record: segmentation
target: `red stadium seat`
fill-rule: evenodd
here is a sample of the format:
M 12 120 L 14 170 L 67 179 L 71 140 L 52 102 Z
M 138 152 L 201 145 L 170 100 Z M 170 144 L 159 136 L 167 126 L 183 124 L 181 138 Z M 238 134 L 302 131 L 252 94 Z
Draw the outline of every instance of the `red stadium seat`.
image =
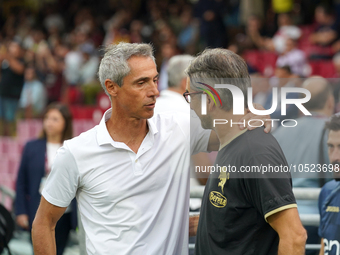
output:
M 312 69 L 312 75 L 317 75 L 321 76 L 325 78 L 331 78 L 335 76 L 336 72 L 334 65 L 332 61 L 323 61 L 320 60 L 316 61 L 312 61 L 309 63 Z
M 267 76 L 272 76 L 276 65 L 277 55 L 277 54 L 273 52 L 261 51 L 246 51 L 243 56 L 247 63 L 258 70 L 263 74 Z
M 251 64 L 250 65 L 255 67 L 258 68 L 258 66 L 262 66 L 262 56 L 260 51 L 246 51 L 243 55 L 243 56 L 247 63 Z

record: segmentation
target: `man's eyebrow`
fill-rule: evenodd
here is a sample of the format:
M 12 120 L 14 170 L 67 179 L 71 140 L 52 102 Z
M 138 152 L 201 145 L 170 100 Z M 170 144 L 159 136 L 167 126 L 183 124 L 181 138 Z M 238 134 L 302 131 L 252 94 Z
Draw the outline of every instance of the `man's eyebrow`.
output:
M 149 77 L 141 77 L 137 79 L 133 82 L 136 83 L 140 81 L 147 80 L 148 80 L 151 78 Z M 159 74 L 157 74 L 153 79 L 160 77 L 159 76 Z

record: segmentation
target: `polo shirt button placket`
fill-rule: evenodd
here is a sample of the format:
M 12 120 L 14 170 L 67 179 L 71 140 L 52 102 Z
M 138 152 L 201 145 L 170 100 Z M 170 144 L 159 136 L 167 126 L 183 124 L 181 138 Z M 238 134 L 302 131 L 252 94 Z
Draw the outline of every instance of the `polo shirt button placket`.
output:
M 142 175 L 143 171 L 142 173 L 142 168 L 140 162 L 138 158 L 137 157 L 134 161 L 134 174 L 137 175 Z

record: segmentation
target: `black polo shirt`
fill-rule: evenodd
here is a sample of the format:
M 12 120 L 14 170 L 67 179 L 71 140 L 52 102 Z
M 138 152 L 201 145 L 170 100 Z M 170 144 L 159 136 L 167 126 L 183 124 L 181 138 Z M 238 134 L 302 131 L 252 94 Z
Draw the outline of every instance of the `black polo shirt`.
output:
M 261 166 L 287 166 L 287 162 L 279 145 L 271 134 L 265 134 L 262 127 L 252 131 L 248 131 L 238 136 L 219 151 L 214 165 L 216 171 L 211 173 L 205 188 L 197 234 L 195 250 L 195 255 L 264 255 L 277 254 L 279 239 L 278 235 L 266 221 L 266 218 L 275 213 L 289 208 L 296 207 L 295 199 L 293 194 L 290 173 L 280 172 L 272 174 L 252 172 L 241 172 L 241 167 Z M 234 172 L 217 171 L 218 167 L 229 166 L 234 166 Z

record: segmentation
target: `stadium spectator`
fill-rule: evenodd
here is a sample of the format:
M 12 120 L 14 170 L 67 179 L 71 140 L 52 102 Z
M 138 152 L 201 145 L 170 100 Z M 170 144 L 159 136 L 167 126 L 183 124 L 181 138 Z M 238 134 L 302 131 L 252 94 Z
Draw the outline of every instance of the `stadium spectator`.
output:
M 96 55 L 95 53 L 95 49 L 93 45 L 89 43 L 85 43 L 81 45 L 80 45 L 79 49 L 82 54 L 82 63 L 81 67 L 79 71 L 78 83 L 82 85 L 91 82 L 95 79 L 96 79 L 96 74 L 99 64 L 99 59 Z
M 63 17 L 62 16 L 58 11 L 58 10 L 57 6 L 53 5 L 47 5 L 44 11 L 44 15 L 45 17 L 43 21 L 43 24 L 46 30 L 50 32 L 51 30 L 55 30 L 55 29 L 60 32 L 62 32 L 63 31 L 65 26 Z
M 334 97 L 331 88 L 326 79 L 319 77 L 311 77 L 304 82 L 302 87 L 311 92 L 311 99 L 303 105 L 313 116 L 305 116 L 297 118 L 298 125 L 294 128 L 289 129 L 281 127 L 274 132 L 274 136 L 278 141 L 286 157 L 288 164 L 296 166 L 302 165 L 316 166 L 329 163 L 327 155 L 327 141 L 324 126 L 327 119 L 333 114 L 334 108 Z M 325 182 L 327 177 L 330 178 L 326 173 L 317 173 L 297 171 L 292 173 L 293 181 L 293 187 L 322 187 Z M 318 214 L 317 204 L 316 200 L 297 200 L 298 208 L 300 214 Z M 317 227 L 310 226 L 306 226 L 308 237 L 307 243 L 312 244 L 319 243 L 319 239 L 317 233 Z M 311 250 L 305 254 L 316 254 L 316 252 Z
M 264 41 L 264 38 L 268 37 L 268 35 L 263 25 L 263 21 L 257 16 L 256 15 L 252 15 L 248 18 L 244 34 L 239 34 L 235 36 L 237 46 L 244 49 L 259 49 L 263 48 Z
M 339 253 L 340 245 L 339 219 L 340 181 L 339 167 L 340 167 L 340 119 L 339 114 L 334 114 L 326 124 L 326 129 L 329 131 L 327 143 L 329 160 L 333 167 L 333 180 L 325 184 L 322 188 L 319 197 L 319 208 L 320 216 L 319 235 L 321 238 L 321 246 L 320 255 L 335 255 Z
M 325 5 L 319 5 L 315 10 L 315 20 L 317 24 L 317 26 L 313 34 L 310 35 L 309 39 L 311 43 L 323 46 L 327 46 L 333 43 L 338 37 L 338 31 L 332 9 L 329 6 Z
M 260 20 L 264 19 L 265 15 L 265 5 L 264 1 L 260 0 L 241 0 L 239 4 L 240 13 L 239 14 L 241 21 L 242 24 L 246 24 L 251 16 L 255 16 L 259 18 Z
M 281 67 L 276 67 L 275 72 L 275 79 L 272 79 L 272 84 L 270 84 L 274 87 L 278 87 L 278 91 L 280 92 L 281 88 L 294 87 L 296 86 L 296 75 L 292 74 L 289 66 L 283 66 Z M 281 121 L 286 118 L 296 118 L 298 115 L 298 109 L 295 105 L 291 105 L 291 104 L 286 106 L 286 114 L 285 116 L 281 115 L 281 96 L 278 96 L 277 107 L 275 111 L 271 114 L 271 118 L 275 119 L 279 119 Z M 265 109 L 270 109 L 273 103 L 273 97 L 272 90 L 270 90 L 269 92 L 268 90 L 268 95 L 265 103 L 264 106 Z M 286 97 L 291 99 L 298 98 L 300 94 L 296 93 L 287 93 Z M 273 82 L 275 81 L 276 83 Z
M 84 95 L 84 103 L 90 105 L 94 105 L 95 104 L 98 93 L 102 91 L 101 87 L 96 78 L 98 68 L 99 64 L 99 59 L 96 55 L 94 45 L 87 43 L 80 45 L 80 50 L 82 53 L 83 62 L 81 67 L 79 71 L 79 83 L 82 91 Z
M 48 56 L 49 61 L 47 62 L 48 66 L 46 73 L 45 81 L 45 85 L 47 89 L 48 97 L 48 103 L 55 102 L 59 102 L 63 101 L 63 94 L 64 94 L 68 84 L 66 82 L 64 77 L 65 63 L 65 58 L 69 51 L 70 50 L 68 46 L 64 44 L 60 44 L 53 49 L 53 53 Z
M 37 79 L 34 67 L 28 67 L 25 71 L 25 82 L 21 94 L 19 103 L 19 107 L 23 110 L 24 118 L 41 117 L 45 109 L 47 101 L 47 95 L 46 90 L 43 84 Z
M 129 12 L 125 10 L 119 10 L 106 24 L 106 33 L 104 38 L 103 45 L 107 46 L 111 44 L 116 44 L 120 42 L 130 42 L 130 38 L 128 33 L 129 32 L 124 29 L 125 22 L 126 24 L 129 20 Z
M 279 54 L 281 54 L 285 52 L 287 46 L 286 42 L 288 38 L 289 39 L 298 40 L 301 36 L 301 31 L 298 27 L 293 24 L 290 14 L 286 13 L 282 13 L 278 15 L 278 31 L 277 31 L 272 39 L 266 39 L 264 42 L 264 47 L 269 50 L 274 51 L 275 51 Z
M 199 37 L 199 24 L 198 20 L 193 18 L 192 13 L 192 9 L 190 6 L 186 6 L 182 13 L 181 13 L 180 17 L 182 28 L 179 33 L 177 42 L 180 49 L 185 52 L 189 54 L 195 54 L 197 51 L 197 44 Z
M 301 50 L 297 48 L 297 46 L 296 41 L 290 38 L 287 38 L 286 41 L 285 48 L 281 55 L 278 58 L 276 64 L 277 67 L 289 66 L 291 70 L 292 73 L 297 75 L 301 77 L 305 77 L 307 65 L 307 61 L 305 53 Z
M 82 32 L 78 31 L 75 36 L 81 36 L 81 39 L 76 39 L 74 49 L 68 52 L 65 56 L 65 62 L 64 77 L 67 84 L 67 93 L 66 97 L 68 102 L 72 104 L 77 104 L 83 103 L 83 94 L 82 89 L 86 90 L 88 101 L 92 102 L 91 96 L 95 97 L 96 92 L 97 90 L 95 84 L 92 88 L 91 82 L 92 83 L 96 76 L 97 68 L 99 64 L 99 60 L 95 53 L 94 47 L 92 43 L 87 42 L 86 43 L 87 39 L 83 38 Z M 88 84 L 90 87 L 81 88 L 83 84 Z M 78 42 L 83 42 L 79 45 Z
M 168 88 L 168 75 L 167 71 L 168 67 L 168 63 L 171 57 L 172 57 L 179 53 L 176 47 L 176 46 L 170 43 L 165 43 L 161 45 L 161 51 L 162 61 L 160 69 L 158 88 L 159 92 Z
M 195 17 L 199 18 L 200 22 L 200 35 L 205 47 L 225 47 L 228 45 L 227 30 L 223 23 L 223 18 L 225 14 L 226 10 L 226 2 L 222 1 L 214 0 L 199 0 L 195 6 Z
M 131 43 L 141 43 L 146 40 L 145 39 L 142 32 L 144 25 L 144 23 L 140 20 L 133 20 L 130 25 L 130 37 Z
M 28 142 L 24 148 L 16 182 L 16 188 L 15 211 L 17 224 L 22 228 L 30 231 L 41 197 L 41 192 L 44 186 L 46 179 L 50 172 L 57 151 L 65 140 L 72 138 L 72 118 L 71 114 L 66 106 L 59 103 L 55 103 L 48 106 L 45 113 L 43 123 L 43 130 L 41 135 L 38 139 Z M 56 226 L 55 231 L 55 238 L 57 255 L 62 255 L 66 246 L 70 230 L 75 229 L 77 220 L 77 211 L 75 199 L 67 209 Z
M 0 92 L 0 135 L 4 135 L 7 136 L 11 135 L 15 135 L 15 117 L 21 93 L 24 83 L 24 76 L 25 64 L 23 58 L 23 51 L 20 44 L 14 40 L 9 43 L 7 50 L 5 47 L 1 48 L 0 57 L 1 69 Z
M 243 59 L 230 51 L 222 49 L 206 50 L 193 61 L 187 69 L 187 73 L 190 78 L 190 90 L 188 94 L 192 94 L 190 106 L 200 118 L 203 129 L 212 129 L 216 132 L 221 144 L 214 166 L 220 166 L 220 170 L 211 173 L 205 188 L 197 231 L 195 254 L 245 254 L 249 253 L 258 254 L 279 254 L 304 255 L 306 234 L 300 220 L 294 195 L 292 191 L 290 174 L 281 172 L 273 175 L 264 173 L 249 174 L 238 171 L 246 166 L 276 165 L 288 165 L 280 148 L 272 135 L 264 133 L 261 128 L 251 131 L 240 131 L 237 125 L 213 125 L 215 119 L 225 119 L 236 123 L 242 115 L 233 115 L 232 93 L 225 89 L 216 89 L 221 101 L 207 96 L 207 114 L 202 116 L 200 106 L 200 98 L 193 93 L 200 93 L 202 85 L 197 81 L 215 79 L 219 82 L 226 78 L 246 95 L 250 82 L 247 66 Z M 228 171 L 227 166 L 234 166 L 237 171 Z

